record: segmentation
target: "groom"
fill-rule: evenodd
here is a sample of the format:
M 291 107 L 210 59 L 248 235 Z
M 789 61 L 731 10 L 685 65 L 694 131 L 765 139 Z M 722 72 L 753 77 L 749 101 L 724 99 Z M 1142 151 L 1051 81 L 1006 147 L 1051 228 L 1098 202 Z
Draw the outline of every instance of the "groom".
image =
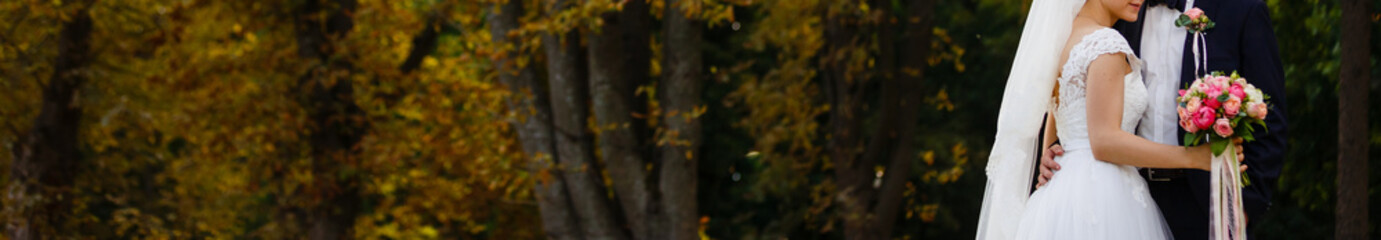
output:
M 1184 132 L 1179 128 L 1175 98 L 1179 89 L 1194 81 L 1194 58 L 1190 34 L 1184 28 L 1174 26 L 1174 22 L 1184 10 L 1198 7 L 1217 24 L 1205 33 L 1208 71 L 1236 72 L 1270 96 L 1270 113 L 1265 120 L 1268 130 L 1255 132 L 1256 141 L 1243 144 L 1247 175 L 1252 183 L 1243 189 L 1243 205 L 1249 224 L 1260 220 L 1269 207 L 1275 184 L 1284 160 L 1286 137 L 1284 78 L 1277 45 L 1266 4 L 1260 0 L 1195 0 L 1187 8 L 1185 0 L 1146 0 L 1138 22 L 1119 22 L 1115 27 L 1126 38 L 1133 49 L 1144 61 L 1143 76 L 1150 95 L 1150 106 L 1138 128 L 1138 135 L 1159 143 L 1180 145 Z M 1206 171 L 1186 169 L 1142 169 L 1140 171 L 1169 226 L 1175 239 L 1206 239 L 1209 235 L 1209 209 L 1210 175 Z M 1041 180 L 1048 180 L 1059 167 L 1050 156 L 1064 153 L 1057 147 L 1045 149 L 1041 162 Z

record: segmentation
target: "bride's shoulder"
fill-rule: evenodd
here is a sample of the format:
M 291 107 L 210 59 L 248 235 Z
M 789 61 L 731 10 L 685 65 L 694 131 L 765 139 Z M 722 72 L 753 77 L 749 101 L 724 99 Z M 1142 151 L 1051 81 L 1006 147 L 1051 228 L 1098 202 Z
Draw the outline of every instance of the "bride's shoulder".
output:
M 1090 38 L 1097 40 L 1120 42 L 1126 43 L 1125 37 L 1119 32 L 1115 29 L 1106 27 L 1101 27 L 1099 28 L 1091 29 L 1086 33 L 1085 38 Z
M 1124 44 L 1128 41 L 1124 37 L 1120 32 L 1115 29 L 1111 28 L 1105 28 L 1107 27 L 1096 30 L 1093 34 L 1099 34 L 1107 37 L 1107 38 L 1121 42 Z
M 1116 29 L 1101 26 L 1079 27 L 1077 26 L 1071 30 L 1070 41 L 1071 45 L 1086 42 L 1094 41 L 1099 42 L 1105 42 L 1110 40 L 1119 41 L 1125 43 L 1126 41 L 1120 33 Z
M 1112 51 L 1129 50 L 1126 52 L 1130 52 L 1130 45 L 1123 35 L 1115 29 L 1109 28 L 1100 28 L 1096 29 L 1087 30 L 1088 32 L 1083 35 L 1081 42 L 1085 42 L 1086 45 L 1096 51 Z
M 1081 26 L 1077 25 L 1069 32 L 1071 33 L 1070 38 L 1072 40 L 1077 40 L 1097 32 L 1100 29 L 1095 27 Z
M 1113 73 L 1125 74 L 1129 74 L 1139 69 L 1140 61 L 1128 43 L 1124 36 L 1114 29 L 1110 28 L 1099 29 L 1087 35 L 1085 41 L 1088 41 L 1084 49 L 1091 59 L 1090 61 L 1091 69 L 1096 68 L 1109 70 Z

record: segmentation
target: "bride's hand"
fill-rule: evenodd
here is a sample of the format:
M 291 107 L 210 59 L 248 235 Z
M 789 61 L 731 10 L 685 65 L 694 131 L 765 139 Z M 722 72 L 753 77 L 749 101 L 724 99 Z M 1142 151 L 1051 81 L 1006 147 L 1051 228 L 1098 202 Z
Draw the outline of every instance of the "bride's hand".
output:
M 1211 171 L 1212 163 L 1211 165 L 1212 151 L 1208 144 L 1191 147 L 1191 151 L 1198 152 L 1194 155 L 1209 156 L 1208 158 L 1203 158 L 1202 161 L 1196 161 L 1195 168 L 1206 171 Z M 1239 170 L 1243 172 L 1247 169 L 1247 164 L 1242 164 L 1245 160 L 1244 150 L 1242 146 L 1244 142 L 1241 138 L 1235 138 L 1231 141 L 1237 157 L 1238 163 L 1241 164 Z

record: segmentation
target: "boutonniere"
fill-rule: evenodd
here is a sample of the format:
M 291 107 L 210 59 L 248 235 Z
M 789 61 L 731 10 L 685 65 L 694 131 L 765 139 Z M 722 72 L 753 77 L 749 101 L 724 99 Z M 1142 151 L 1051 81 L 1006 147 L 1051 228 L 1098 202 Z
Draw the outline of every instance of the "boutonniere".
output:
M 1200 8 L 1191 8 L 1183 13 L 1175 22 L 1176 27 L 1183 27 L 1192 33 L 1199 33 L 1204 32 L 1214 27 L 1215 23 L 1208 18 Z

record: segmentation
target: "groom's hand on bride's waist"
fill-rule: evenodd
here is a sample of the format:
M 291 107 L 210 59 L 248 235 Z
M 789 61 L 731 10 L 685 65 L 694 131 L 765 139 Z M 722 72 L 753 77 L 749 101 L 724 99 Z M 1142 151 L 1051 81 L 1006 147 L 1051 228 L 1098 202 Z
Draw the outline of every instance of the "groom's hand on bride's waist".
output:
M 1040 161 L 1039 168 L 1040 174 L 1036 188 L 1038 189 L 1047 183 L 1053 177 L 1054 171 L 1058 171 L 1060 169 L 1060 165 L 1053 160 L 1055 156 L 1063 155 L 1064 151 L 1058 143 L 1044 149 Z

